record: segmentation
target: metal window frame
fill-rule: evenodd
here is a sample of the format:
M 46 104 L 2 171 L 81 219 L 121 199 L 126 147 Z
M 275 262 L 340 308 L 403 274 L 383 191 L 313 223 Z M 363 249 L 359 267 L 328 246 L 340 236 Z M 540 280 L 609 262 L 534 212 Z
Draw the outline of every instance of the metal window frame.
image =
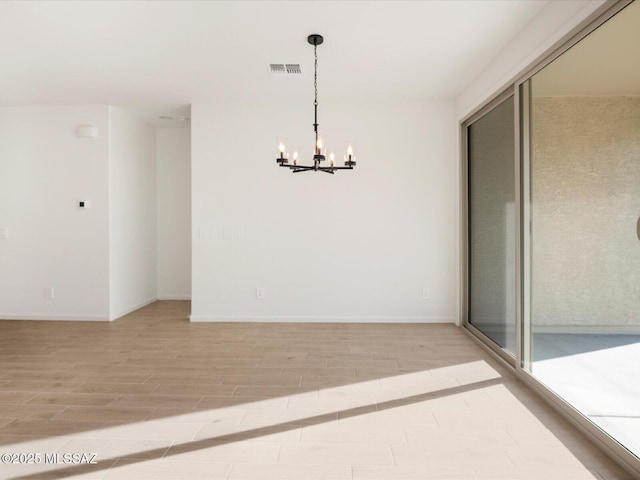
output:
M 529 155 L 528 123 L 530 114 L 527 100 L 530 94 L 528 80 L 634 1 L 630 0 L 613 0 L 607 1 L 516 76 L 509 81 L 488 100 L 464 118 L 459 124 L 460 140 L 460 300 L 461 328 L 502 363 L 510 367 L 517 378 L 527 385 L 618 464 L 630 473 L 640 478 L 640 460 L 623 446 L 589 420 L 571 405 L 534 377 L 529 370 L 530 345 L 523 343 L 530 339 L 529 316 L 524 307 L 529 305 L 529 284 L 524 275 L 528 273 L 529 237 L 525 233 L 525 225 L 529 226 L 529 213 L 525 195 L 529 195 L 528 175 Z M 496 344 L 479 330 L 469 323 L 468 313 L 469 301 L 469 267 L 468 152 L 468 127 L 488 113 L 511 95 L 514 95 L 515 176 L 516 268 L 516 354 L 515 358 Z

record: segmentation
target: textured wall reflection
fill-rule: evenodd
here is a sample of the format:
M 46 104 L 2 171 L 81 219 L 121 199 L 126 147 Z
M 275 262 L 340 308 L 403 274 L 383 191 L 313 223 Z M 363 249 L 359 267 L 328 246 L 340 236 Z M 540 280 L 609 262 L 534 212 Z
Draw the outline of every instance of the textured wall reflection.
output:
M 640 244 L 636 232 L 636 223 L 640 213 L 640 97 L 549 97 L 533 99 L 532 112 L 532 317 L 535 325 L 640 326 Z

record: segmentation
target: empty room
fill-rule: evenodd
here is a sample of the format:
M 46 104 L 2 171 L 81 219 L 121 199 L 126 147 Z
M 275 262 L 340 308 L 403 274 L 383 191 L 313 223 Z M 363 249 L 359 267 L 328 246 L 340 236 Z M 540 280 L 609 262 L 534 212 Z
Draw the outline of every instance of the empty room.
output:
M 640 46 L 640 2 L 629 0 L 228 1 L 3 0 L 0 9 L 0 479 L 413 480 L 622 480 L 640 478 Z

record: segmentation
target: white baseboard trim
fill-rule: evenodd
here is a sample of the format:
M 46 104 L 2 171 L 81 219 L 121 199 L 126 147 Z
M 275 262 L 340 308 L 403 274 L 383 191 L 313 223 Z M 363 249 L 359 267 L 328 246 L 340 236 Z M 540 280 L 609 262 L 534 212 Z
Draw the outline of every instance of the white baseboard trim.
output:
M 261 316 L 207 315 L 190 315 L 190 322 L 218 322 L 222 323 L 227 322 L 264 323 L 423 323 L 427 324 L 432 323 L 450 323 L 455 324 L 455 317 L 426 317 L 404 316 L 295 316 Z
M 182 300 L 191 300 L 191 295 L 158 295 L 157 300 L 161 301 Z
M 4 320 L 9 321 L 14 320 L 47 321 L 88 321 L 86 322 L 110 321 L 108 316 L 78 315 L 8 315 L 2 314 L 0 317 L 0 321 Z
M 640 335 L 640 325 L 616 325 L 606 326 L 600 325 L 596 326 L 580 325 L 571 326 L 573 325 L 534 325 L 532 328 L 534 333 L 577 334 L 608 334 L 631 335 Z
M 111 321 L 113 321 L 137 310 L 153 303 L 157 301 L 157 297 L 153 297 L 137 305 L 127 309 L 115 315 L 111 315 L 110 320 Z

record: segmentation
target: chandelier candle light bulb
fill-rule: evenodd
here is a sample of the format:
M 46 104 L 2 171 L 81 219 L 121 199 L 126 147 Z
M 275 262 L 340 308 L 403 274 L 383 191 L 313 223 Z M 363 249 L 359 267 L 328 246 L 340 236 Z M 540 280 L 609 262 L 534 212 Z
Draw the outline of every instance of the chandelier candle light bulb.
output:
M 346 155 L 344 156 L 345 164 L 345 165 L 349 166 L 350 165 L 355 166 L 356 162 L 355 163 L 356 157 L 354 153 L 355 149 L 354 142 L 351 140 L 349 140 L 346 145 Z
M 309 44 L 313 45 L 314 51 L 314 121 L 313 125 L 314 129 L 315 140 L 313 160 L 313 165 L 300 165 L 297 148 L 293 148 L 292 164 L 289 163 L 286 142 L 283 137 L 279 137 L 278 142 L 278 156 L 276 160 L 279 166 L 290 168 L 295 173 L 306 171 L 320 171 L 332 174 L 337 170 L 352 170 L 356 165 L 352 142 L 348 142 L 347 151 L 344 166 L 336 166 L 335 157 L 333 151 L 329 155 L 329 166 L 323 166 L 322 164 L 326 159 L 326 143 L 320 136 L 318 130 L 318 87 L 317 83 L 318 73 L 318 66 L 317 47 L 322 44 L 324 40 L 322 36 L 318 34 L 313 34 L 308 36 L 307 40 Z
M 277 149 L 278 153 L 277 162 L 281 165 L 288 163 L 288 154 L 286 150 L 287 141 L 285 137 L 281 136 L 277 138 Z

